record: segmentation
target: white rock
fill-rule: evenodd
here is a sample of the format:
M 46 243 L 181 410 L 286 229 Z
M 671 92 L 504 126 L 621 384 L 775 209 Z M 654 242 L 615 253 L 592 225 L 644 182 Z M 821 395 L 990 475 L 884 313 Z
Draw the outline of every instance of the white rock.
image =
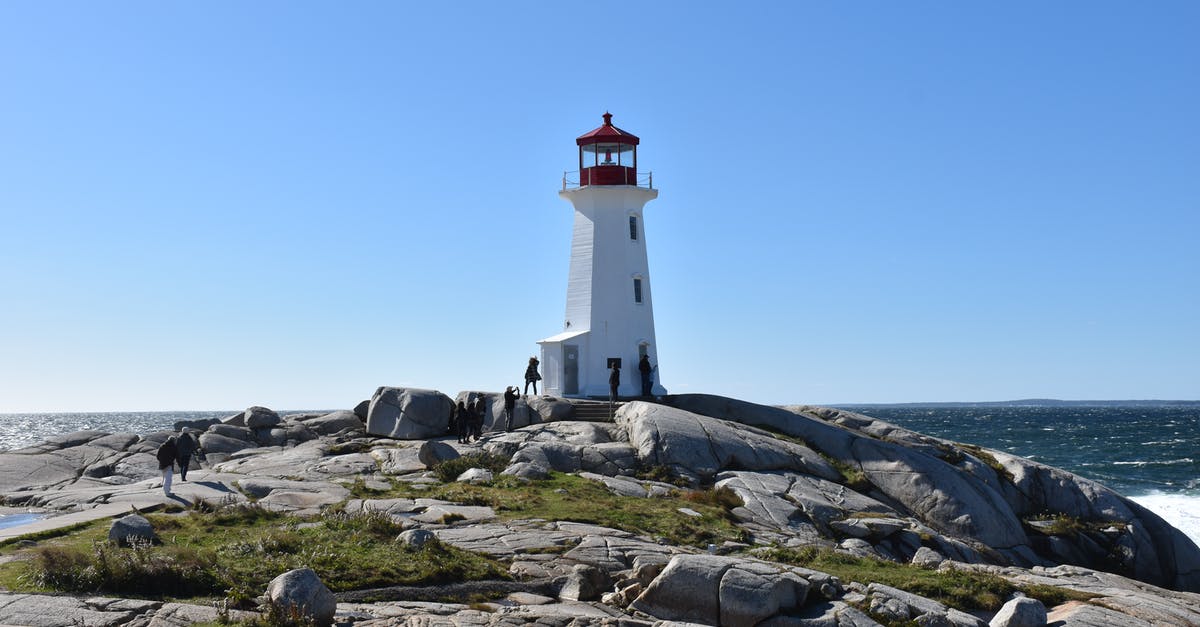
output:
M 324 627 L 332 624 L 337 604 L 335 597 L 311 569 L 305 568 L 285 572 L 271 581 L 267 589 L 268 600 L 285 611 L 297 611 L 303 616 L 311 618 L 317 625 Z

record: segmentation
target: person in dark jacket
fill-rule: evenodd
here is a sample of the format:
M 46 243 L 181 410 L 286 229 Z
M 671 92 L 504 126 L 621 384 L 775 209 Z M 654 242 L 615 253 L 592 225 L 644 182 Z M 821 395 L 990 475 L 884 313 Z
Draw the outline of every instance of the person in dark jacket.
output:
M 609 377 L 610 395 L 610 402 L 616 402 L 618 397 L 618 390 L 620 383 L 620 367 L 614 362 L 611 368 Z
M 481 393 L 476 399 L 473 406 L 471 425 L 471 434 L 476 442 L 481 439 L 482 431 L 482 427 L 486 414 L 486 403 L 483 395 Z
M 650 363 L 648 355 L 642 355 L 638 367 L 641 377 L 642 396 L 646 397 L 651 396 L 652 383 L 651 382 L 651 374 L 653 369 Z
M 468 410 L 463 401 L 458 401 L 455 412 L 457 424 L 458 443 L 465 443 L 469 441 L 469 437 L 472 419 Z
M 175 436 L 170 436 L 158 449 L 156 455 L 162 475 L 162 485 L 165 496 L 172 496 L 171 488 L 173 469 L 178 453 L 176 440 Z
M 190 464 L 191 458 L 197 447 L 196 440 L 187 431 L 183 431 L 176 441 L 177 455 L 177 460 L 179 465 L 181 480 L 186 482 L 186 477 Z
M 530 356 L 527 368 L 525 372 L 525 381 L 524 394 L 528 395 L 529 387 L 532 383 L 534 394 L 537 395 L 537 382 L 542 378 L 538 371 L 539 360 L 535 357 Z
M 518 394 L 515 386 L 507 386 L 504 395 L 504 404 L 505 418 L 504 431 L 511 431 L 513 422 L 513 415 Z

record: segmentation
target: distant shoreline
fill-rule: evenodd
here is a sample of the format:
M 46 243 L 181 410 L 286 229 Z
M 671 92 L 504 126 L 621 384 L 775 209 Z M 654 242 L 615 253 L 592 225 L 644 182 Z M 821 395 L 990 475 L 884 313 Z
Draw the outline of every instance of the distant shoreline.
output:
M 1023 399 L 1023 400 L 966 402 L 962 401 L 940 402 L 871 403 L 835 403 L 828 406 L 842 408 L 860 408 L 864 407 L 953 408 L 998 407 L 1200 407 L 1200 400 L 1069 400 L 1047 399 Z

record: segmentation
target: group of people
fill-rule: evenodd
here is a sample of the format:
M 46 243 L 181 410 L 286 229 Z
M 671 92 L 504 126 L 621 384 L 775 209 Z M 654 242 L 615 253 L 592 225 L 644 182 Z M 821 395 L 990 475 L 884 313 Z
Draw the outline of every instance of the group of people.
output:
M 457 433 L 459 443 L 470 443 L 472 436 L 477 441 L 481 438 L 483 421 L 486 414 L 486 406 L 482 395 L 478 395 L 474 401 L 458 401 L 456 406 L 452 408 L 449 427 L 450 432 Z
M 173 475 L 174 465 L 179 464 L 181 480 L 186 481 L 187 473 L 193 456 L 203 457 L 203 452 L 200 448 L 197 439 L 185 430 L 178 436 L 171 436 L 158 448 L 156 456 L 162 476 L 162 488 L 166 496 L 172 496 L 171 488 Z
M 650 363 L 648 355 L 643 354 L 639 361 L 638 368 L 641 380 L 641 396 L 648 397 L 652 395 L 652 375 L 654 368 Z M 618 390 L 620 383 L 620 369 L 619 362 L 614 360 L 611 364 L 609 380 L 610 392 L 610 402 L 616 402 L 618 398 Z
M 486 403 L 482 394 L 472 400 L 460 401 L 452 408 L 448 432 L 457 433 L 459 443 L 467 443 L 481 439 L 483 422 L 486 415 Z M 513 416 L 517 399 L 522 395 L 516 386 L 506 386 L 504 394 L 504 431 L 511 431 L 513 424 Z M 641 355 L 638 365 L 641 381 L 641 394 L 647 397 L 652 395 L 652 375 L 654 368 L 650 363 L 648 355 Z M 539 360 L 530 356 L 525 373 L 525 383 L 523 394 L 527 396 L 531 385 L 535 396 L 537 395 L 537 382 L 543 378 L 538 372 Z M 620 369 L 619 362 L 614 360 L 611 365 L 609 380 L 611 401 L 617 401 L 620 382 Z

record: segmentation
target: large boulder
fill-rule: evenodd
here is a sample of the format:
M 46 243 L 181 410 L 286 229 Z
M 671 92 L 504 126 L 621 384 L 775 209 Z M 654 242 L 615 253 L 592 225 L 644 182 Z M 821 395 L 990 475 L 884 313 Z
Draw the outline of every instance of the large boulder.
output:
M 460 453 L 452 446 L 444 442 L 437 440 L 428 440 L 421 445 L 418 452 L 418 459 L 427 469 L 431 469 L 439 463 L 460 457 Z
M 372 398 L 369 407 L 366 428 L 368 434 L 399 439 L 427 439 L 446 435 L 451 409 L 451 399 L 439 391 L 409 388 L 379 387 Z
M 191 429 L 203 432 L 215 424 L 221 424 L 221 420 L 216 418 L 202 419 L 178 421 L 173 424 L 172 429 L 175 431 L 182 431 L 185 429 Z
M 1046 608 L 1040 600 L 1024 597 L 1017 597 L 1005 603 L 989 623 L 989 627 L 1041 627 L 1046 624 L 1047 618 Z
M 354 412 L 342 410 L 306 419 L 302 421 L 303 426 L 317 435 L 333 435 L 347 429 L 354 430 L 361 430 L 365 429 L 365 423 Z
M 805 605 L 811 585 L 802 570 L 767 562 L 731 557 L 704 555 L 676 555 L 662 572 L 629 607 L 663 620 L 738 627 L 752 627 L 783 611 L 793 611 Z
M 571 473 L 582 471 L 611 476 L 618 475 L 630 475 L 635 472 L 638 462 L 635 450 L 627 444 L 608 442 L 592 444 L 577 444 L 555 441 L 532 441 L 522 445 L 511 458 L 511 464 L 528 463 L 549 470 Z
M 331 591 L 326 587 L 313 570 L 306 568 L 284 572 L 269 583 L 267 590 L 268 601 L 284 612 L 284 616 L 298 615 L 322 627 L 331 625 L 336 611 L 336 599 Z
M 249 448 L 255 448 L 257 445 L 255 443 L 211 432 L 206 432 L 200 436 L 200 445 L 206 454 L 229 454 Z
M 245 410 L 244 415 L 244 422 L 246 427 L 252 429 L 258 429 L 274 427 L 282 422 L 282 420 L 278 413 L 268 408 L 258 406 L 254 406 Z
M 598 600 L 610 584 L 610 578 L 607 572 L 595 566 L 588 564 L 575 564 L 568 576 L 559 594 L 561 599 L 586 602 Z
M 618 409 L 615 419 L 617 425 L 624 429 L 640 460 L 649 466 L 665 466 L 677 474 L 698 481 L 709 481 L 723 469 L 736 469 L 757 471 L 778 470 L 792 470 L 834 481 L 842 479 L 842 475 L 818 454 L 804 445 L 780 439 L 758 429 L 708 417 L 663 405 L 634 401 Z
M 548 422 L 570 420 L 573 413 L 573 404 L 557 397 L 535 395 L 523 397 L 530 409 L 537 414 L 537 421 Z

